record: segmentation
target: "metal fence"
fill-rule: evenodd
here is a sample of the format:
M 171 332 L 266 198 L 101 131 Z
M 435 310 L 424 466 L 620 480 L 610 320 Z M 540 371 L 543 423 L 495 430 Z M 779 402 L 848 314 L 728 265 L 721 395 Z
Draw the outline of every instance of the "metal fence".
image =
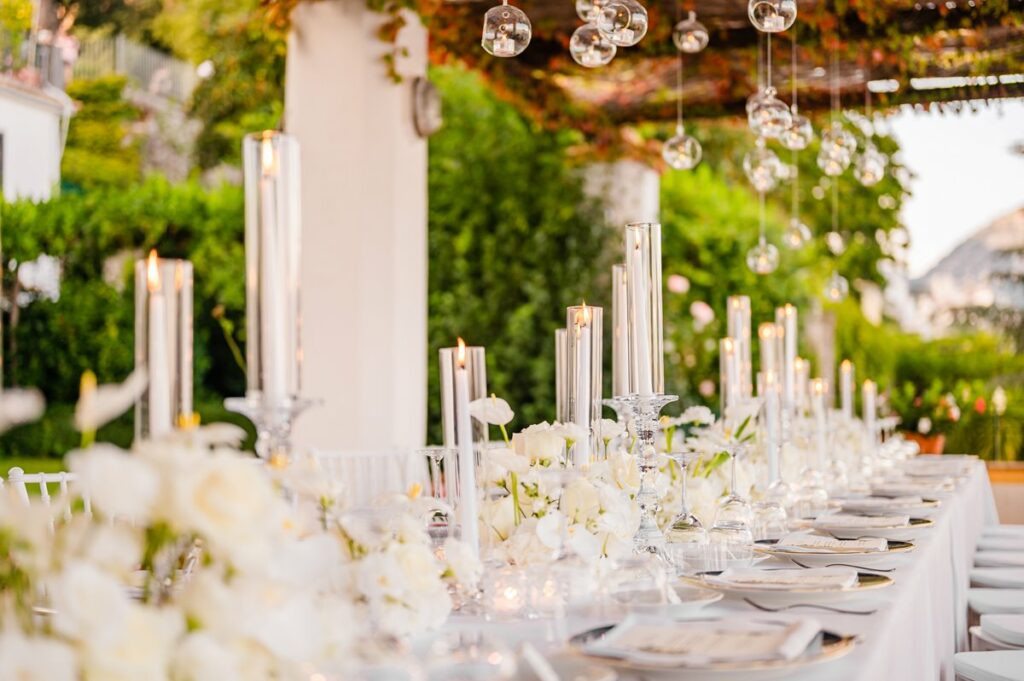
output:
M 121 35 L 112 37 L 94 38 L 82 42 L 77 60 L 74 65 L 73 74 L 74 78 L 93 78 L 113 74 L 126 76 L 131 84 L 149 93 L 178 101 L 185 101 L 190 95 L 196 83 L 197 77 L 193 66 L 150 47 L 134 42 Z

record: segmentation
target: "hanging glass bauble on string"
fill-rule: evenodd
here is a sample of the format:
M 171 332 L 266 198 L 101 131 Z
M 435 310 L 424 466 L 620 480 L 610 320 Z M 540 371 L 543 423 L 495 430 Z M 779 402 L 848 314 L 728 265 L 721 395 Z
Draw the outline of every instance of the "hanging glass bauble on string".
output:
M 809 227 L 798 218 L 792 217 L 783 236 L 783 243 L 790 249 L 795 250 L 802 247 L 812 239 L 812 233 Z
M 835 150 L 829 151 L 822 146 L 817 158 L 817 164 L 824 174 L 830 176 L 837 176 L 842 174 L 850 164 L 851 160 L 849 153 L 843 150 Z
M 846 249 L 846 244 L 845 239 L 841 233 L 833 230 L 828 232 L 825 236 L 825 242 L 830 251 L 835 255 L 841 255 Z
M 821 144 L 821 150 L 830 154 L 844 152 L 847 157 L 852 159 L 853 154 L 856 150 L 856 138 L 838 122 L 833 122 L 831 126 L 822 133 Z
M 884 176 L 886 167 L 886 159 L 874 146 L 869 144 L 863 153 L 856 159 L 854 169 L 854 175 L 861 184 L 867 187 L 873 186 L 879 182 Z
M 528 45 L 532 36 L 532 27 L 529 19 L 523 11 L 506 3 L 486 11 L 484 20 L 481 44 L 485 51 L 494 56 L 501 57 L 513 57 L 522 53 Z
M 709 43 L 709 35 L 705 26 L 696 19 L 696 12 L 690 11 L 687 18 L 677 23 L 674 28 L 672 37 L 677 49 L 685 53 L 697 53 L 703 50 Z
M 587 23 L 595 23 L 601 11 L 602 7 L 606 4 L 607 0 L 576 0 L 575 5 L 577 13 L 581 20 Z
M 676 134 L 665 142 L 662 152 L 662 157 L 669 166 L 677 170 L 690 170 L 697 166 L 702 156 L 702 147 L 696 139 L 686 133 L 681 125 L 677 127 Z
M 745 173 L 757 192 L 766 192 L 771 190 L 775 187 L 781 172 L 781 163 L 775 153 L 765 147 L 763 138 L 759 138 L 756 148 L 745 155 L 743 162 L 743 166 Z
M 779 251 L 774 245 L 763 239 L 749 251 L 746 256 L 746 262 L 749 269 L 753 272 L 760 275 L 766 275 L 772 273 L 777 269 L 779 260 Z
M 833 272 L 825 284 L 824 293 L 826 299 L 832 302 L 840 302 L 846 298 L 849 292 L 849 284 L 846 278 L 840 275 L 837 271 Z
M 796 0 L 748 0 L 748 16 L 752 24 L 760 31 L 768 33 L 775 33 L 787 30 L 793 25 L 797 15 L 797 5 Z
M 772 138 L 778 138 L 792 125 L 792 114 L 788 106 L 775 96 L 777 91 L 771 87 L 767 87 L 764 92 L 762 97 L 758 99 L 748 111 L 748 122 L 751 129 L 756 135 Z
M 810 120 L 806 117 L 799 114 L 793 113 L 790 126 L 786 128 L 779 138 L 780 142 L 788 149 L 797 151 L 805 149 L 810 143 L 813 138 L 814 134 L 813 128 Z
M 612 44 L 622 47 L 635 46 L 646 34 L 648 26 L 648 14 L 646 8 L 636 0 L 608 0 L 603 4 L 596 23 L 599 29 Z
M 578 64 L 590 68 L 595 68 L 607 65 L 615 57 L 617 49 L 597 28 L 594 24 L 585 24 L 576 29 L 571 38 L 569 46 L 571 56 Z

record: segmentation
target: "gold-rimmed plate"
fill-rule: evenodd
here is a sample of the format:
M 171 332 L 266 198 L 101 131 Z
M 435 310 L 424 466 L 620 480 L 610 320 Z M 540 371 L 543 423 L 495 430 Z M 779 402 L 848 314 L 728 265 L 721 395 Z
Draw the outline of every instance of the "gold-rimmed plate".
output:
M 838 660 L 851 652 L 859 641 L 856 636 L 842 635 L 825 629 L 802 655 L 791 660 L 744 661 L 740 662 L 709 662 L 705 665 L 669 667 L 639 663 L 628 659 L 595 655 L 585 651 L 586 647 L 597 641 L 611 630 L 616 625 L 605 625 L 576 634 L 569 641 L 570 649 L 585 658 L 598 660 L 619 669 L 643 673 L 645 677 L 662 678 L 678 678 L 682 672 L 688 681 L 696 681 L 703 679 L 718 681 L 779 678 L 784 678 L 796 671 Z
M 841 601 L 863 596 L 874 590 L 890 587 L 894 582 L 892 578 L 881 574 L 866 572 L 857 572 L 857 582 L 846 588 L 839 588 L 796 584 L 787 587 L 777 584 L 747 584 L 724 581 L 716 573 L 708 573 L 691 579 L 708 588 L 721 591 L 728 596 L 741 599 L 748 598 L 775 605 L 797 602 L 802 603 L 820 603 Z M 798 567 L 792 568 L 795 575 L 805 569 Z M 769 568 L 769 570 L 788 570 L 785 568 Z
M 754 549 L 756 553 L 786 560 L 795 559 L 801 563 L 817 567 L 835 563 L 851 563 L 868 566 L 903 554 L 911 553 L 916 547 L 913 542 L 896 540 L 887 540 L 887 547 L 885 551 L 863 551 L 859 552 L 818 550 L 792 550 L 785 547 L 778 547 L 776 540 L 763 540 L 755 543 Z
M 928 532 L 935 525 L 934 521 L 928 518 L 910 518 L 907 525 L 892 527 L 853 526 L 847 525 L 829 525 L 827 516 L 820 516 L 813 524 L 813 528 L 819 533 L 831 535 L 839 539 L 856 539 L 866 537 L 877 537 L 889 540 L 910 541 Z
M 892 498 L 879 495 L 844 500 L 841 505 L 841 511 L 851 513 L 906 513 L 918 516 L 929 516 L 938 510 L 941 505 L 939 500 L 932 498 L 922 498 L 920 502 L 901 504 L 880 502 L 877 500 L 890 499 Z

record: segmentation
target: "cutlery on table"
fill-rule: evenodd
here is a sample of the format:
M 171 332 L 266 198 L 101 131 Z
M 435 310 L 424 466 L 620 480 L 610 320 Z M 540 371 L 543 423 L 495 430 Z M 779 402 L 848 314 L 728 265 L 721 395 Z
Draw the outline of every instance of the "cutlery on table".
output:
M 823 610 L 839 614 L 856 615 L 870 615 L 876 613 L 878 609 L 864 610 L 851 610 L 843 609 L 817 604 L 793 604 L 776 607 L 770 607 L 759 604 L 748 598 L 744 598 L 743 601 L 761 611 L 775 613 L 797 608 L 810 608 Z
M 844 563 L 830 563 L 823 566 L 826 567 L 849 567 L 864 571 L 886 573 L 894 572 L 897 568 L 875 568 L 866 566 L 862 566 Z M 789 560 L 802 568 L 811 569 L 815 567 L 815 566 L 805 564 L 791 557 L 790 556 Z

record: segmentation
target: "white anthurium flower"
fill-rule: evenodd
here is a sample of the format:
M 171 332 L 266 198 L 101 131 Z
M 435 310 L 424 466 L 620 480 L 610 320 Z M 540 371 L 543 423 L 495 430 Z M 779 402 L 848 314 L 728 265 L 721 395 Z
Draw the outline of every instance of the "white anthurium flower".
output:
M 26 637 L 16 629 L 0 631 L 0 681 L 77 681 L 79 677 L 76 667 L 75 655 L 71 647 L 53 638 L 35 637 Z
M 566 423 L 557 423 L 552 426 L 552 430 L 563 438 L 569 443 L 579 442 L 585 439 L 589 436 L 588 430 L 584 427 L 572 422 Z
M 641 476 L 636 456 L 628 454 L 619 453 L 610 455 L 608 460 L 610 465 L 612 481 L 618 486 L 618 488 L 632 494 L 640 488 Z
M 515 527 L 514 503 L 512 497 L 509 495 L 495 500 L 484 501 L 481 507 L 481 514 L 483 522 L 488 532 L 496 535 L 498 539 L 503 541 L 509 538 Z
M 493 395 L 489 397 L 479 398 L 470 402 L 469 407 L 470 416 L 487 425 L 504 426 L 513 420 L 515 415 L 507 401 Z
M 90 380 L 87 375 L 83 377 L 81 394 L 75 409 L 74 421 L 75 427 L 79 432 L 95 431 L 110 421 L 118 417 L 133 405 L 148 385 L 148 378 L 145 370 L 137 369 L 121 384 L 112 384 L 96 385 L 94 375 Z
M 560 505 L 563 512 L 571 523 L 585 522 L 599 514 L 601 508 L 600 503 L 600 496 L 598 490 L 588 479 L 580 477 L 574 480 L 567 485 L 561 495 Z
M 4 432 L 15 426 L 36 421 L 43 413 L 45 409 L 45 400 L 41 392 L 35 389 L 13 389 L 9 388 L 0 393 L 0 433 Z
M 625 426 L 617 421 L 612 419 L 601 419 L 601 435 L 603 440 L 607 443 L 619 436 L 625 431 Z
M 526 456 L 517 454 L 515 450 L 504 448 L 494 448 L 483 451 L 483 461 L 487 470 L 486 479 L 493 481 L 502 481 L 509 473 L 524 474 L 530 469 L 530 461 Z
M 691 424 L 701 426 L 709 426 L 715 423 L 715 417 L 712 411 L 707 406 L 698 405 L 689 407 L 681 414 L 680 418 L 682 424 Z
M 565 447 L 565 440 L 549 423 L 543 423 L 531 426 L 515 434 L 512 439 L 512 445 L 518 455 L 528 457 L 531 463 L 541 462 L 547 465 L 561 460 Z
M 462 585 L 472 586 L 478 583 L 483 571 L 483 565 L 467 544 L 448 537 L 444 544 L 444 555 L 447 568 L 446 572 L 450 572 L 453 579 L 458 583 Z
M 578 556 L 585 561 L 589 562 L 594 561 L 600 558 L 602 554 L 602 542 L 596 535 L 590 532 L 580 525 L 573 525 L 568 528 L 568 539 L 567 543 L 570 549 Z
M 553 511 L 538 519 L 535 530 L 538 538 L 545 546 L 556 551 L 562 546 L 563 540 L 566 530 L 566 517 L 558 511 Z
M 78 477 L 78 486 L 83 496 L 89 498 L 93 508 L 99 511 L 108 518 L 123 518 L 138 523 L 143 523 L 148 520 L 156 502 L 160 485 L 159 471 L 146 459 L 132 455 L 112 445 L 101 443 L 84 450 L 77 450 L 70 453 L 67 458 L 69 469 Z
M 82 661 L 83 675 L 86 680 L 101 679 L 105 681 L 137 681 L 144 679 L 158 681 L 168 679 L 168 668 L 174 644 L 184 629 L 184 621 L 180 612 L 172 608 L 158 609 L 131 603 L 126 617 L 113 640 L 99 645 L 92 641 L 87 644 Z

